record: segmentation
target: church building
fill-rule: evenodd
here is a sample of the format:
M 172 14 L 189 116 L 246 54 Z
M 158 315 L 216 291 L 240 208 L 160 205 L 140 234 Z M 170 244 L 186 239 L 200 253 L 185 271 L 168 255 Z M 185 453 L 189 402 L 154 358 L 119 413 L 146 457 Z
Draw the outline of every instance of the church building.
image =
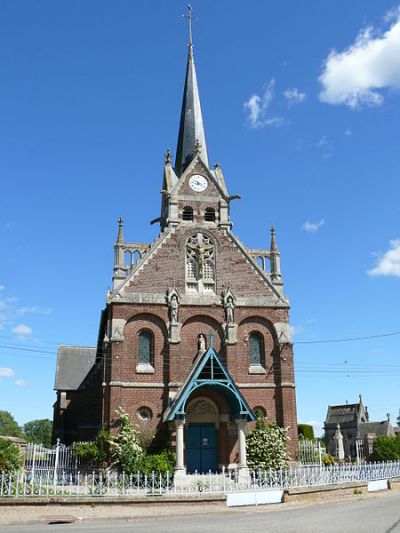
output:
M 258 414 L 290 431 L 289 451 L 293 460 L 297 446 L 296 400 L 292 345 L 289 324 L 289 302 L 283 291 L 280 258 L 274 228 L 271 228 L 269 249 L 248 249 L 232 231 L 230 204 L 238 196 L 231 196 L 220 165 L 210 165 L 194 60 L 192 39 L 190 35 L 178 139 L 175 158 L 167 150 L 162 181 L 161 215 L 153 222 L 159 224 L 160 232 L 152 244 L 125 241 L 126 230 L 120 217 L 114 251 L 113 283 L 102 312 L 97 347 L 61 346 L 58 354 L 55 385 L 57 399 L 54 405 L 54 439 L 59 437 L 63 443 L 92 439 L 103 425 L 115 432 L 116 409 L 123 408 L 143 434 L 176 452 L 176 473 L 214 471 L 224 467 L 246 469 L 246 433 L 252 428 Z

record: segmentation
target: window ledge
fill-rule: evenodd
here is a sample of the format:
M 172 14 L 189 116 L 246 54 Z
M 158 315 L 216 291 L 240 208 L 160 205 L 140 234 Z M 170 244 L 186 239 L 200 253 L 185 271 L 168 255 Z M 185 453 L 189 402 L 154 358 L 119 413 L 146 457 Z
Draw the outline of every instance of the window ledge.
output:
M 265 368 L 261 365 L 250 365 L 249 370 L 249 374 L 266 374 L 266 372 Z
M 143 374 L 154 374 L 154 368 L 151 364 L 147 363 L 139 363 L 136 367 L 136 373 Z

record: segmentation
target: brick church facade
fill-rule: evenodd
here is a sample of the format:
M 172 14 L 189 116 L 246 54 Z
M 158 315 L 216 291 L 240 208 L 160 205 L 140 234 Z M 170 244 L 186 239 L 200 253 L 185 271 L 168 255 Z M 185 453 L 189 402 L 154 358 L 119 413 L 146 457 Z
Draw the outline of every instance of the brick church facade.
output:
M 210 166 L 199 98 L 192 43 L 190 38 L 177 150 L 174 163 L 168 150 L 166 155 L 163 177 L 161 215 L 155 222 L 160 223 L 160 233 L 152 244 L 125 242 L 121 218 L 114 250 L 113 288 L 107 295 L 107 302 L 100 321 L 97 347 L 60 347 L 58 355 L 55 386 L 57 398 L 54 408 L 54 437 L 65 443 L 93 438 L 103 425 L 114 431 L 117 408 L 122 407 L 145 435 L 154 436 L 159 445 L 169 445 L 177 454 L 177 472 L 216 469 L 226 466 L 246 468 L 245 434 L 253 425 L 257 412 L 289 430 L 291 455 L 294 459 L 297 442 L 296 402 L 292 347 L 289 324 L 289 302 L 284 294 L 279 252 L 273 227 L 269 249 L 247 249 L 232 232 L 229 205 L 236 198 L 229 195 L 220 165 Z

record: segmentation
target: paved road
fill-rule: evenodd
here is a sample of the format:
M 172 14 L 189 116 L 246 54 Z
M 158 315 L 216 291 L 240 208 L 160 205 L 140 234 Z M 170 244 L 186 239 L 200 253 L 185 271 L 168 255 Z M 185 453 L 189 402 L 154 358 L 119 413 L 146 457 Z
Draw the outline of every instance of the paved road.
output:
M 400 533 L 400 494 L 345 502 L 327 503 L 293 509 L 263 508 L 238 508 L 221 511 L 215 510 L 196 515 L 134 519 L 127 521 L 105 520 L 101 522 L 89 522 L 78 524 L 14 526 L 0 527 L 0 532 L 19 533 L 27 532 L 90 533 L 134 532 L 143 533 L 207 533 L 211 532 L 226 533 L 241 532 L 250 533 L 341 533 Z

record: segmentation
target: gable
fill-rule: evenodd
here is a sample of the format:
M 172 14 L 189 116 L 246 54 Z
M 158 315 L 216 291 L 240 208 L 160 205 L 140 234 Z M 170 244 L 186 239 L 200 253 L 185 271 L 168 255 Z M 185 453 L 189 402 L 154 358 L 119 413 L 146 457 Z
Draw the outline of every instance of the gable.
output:
M 186 263 L 186 244 L 190 236 L 199 232 L 210 237 L 215 245 L 215 275 L 216 281 L 214 295 L 219 303 L 221 292 L 230 285 L 234 291 L 240 306 L 240 299 L 250 299 L 256 306 L 261 304 L 274 306 L 279 303 L 288 307 L 288 301 L 279 294 L 271 282 L 268 273 L 261 271 L 260 267 L 252 260 L 243 247 L 230 232 L 203 224 L 182 224 L 168 234 L 153 253 L 146 257 L 129 276 L 121 293 L 143 293 L 164 295 L 168 287 L 175 286 L 183 298 L 183 303 L 187 294 L 185 273 Z

